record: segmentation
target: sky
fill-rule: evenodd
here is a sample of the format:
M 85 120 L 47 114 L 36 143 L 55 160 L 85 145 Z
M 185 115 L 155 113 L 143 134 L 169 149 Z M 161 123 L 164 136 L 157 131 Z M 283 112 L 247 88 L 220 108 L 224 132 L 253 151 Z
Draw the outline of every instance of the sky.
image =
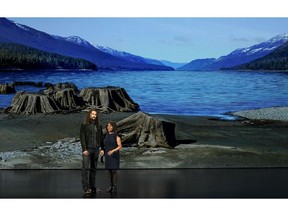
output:
M 279 34 L 288 33 L 288 18 L 247 18 L 243 17 L 237 18 L 202 17 L 202 18 L 184 17 L 156 18 L 148 17 L 140 18 L 130 17 L 126 18 L 122 17 L 115 18 L 111 17 L 101 17 L 87 18 L 83 17 L 65 18 L 59 18 L 51 17 L 47 18 L 7 17 L 15 22 L 26 25 L 41 31 L 51 34 L 65 37 L 70 36 L 78 36 L 88 41 L 93 45 L 98 45 L 108 47 L 144 57 L 161 60 L 166 60 L 174 62 L 189 62 L 196 59 L 207 58 L 217 58 L 223 55 L 226 55 L 238 48 L 245 48 L 265 41 Z
M 10 0 L 1 3 L 0 12 L 1 16 L 50 34 L 66 37 L 71 36 L 79 36 L 92 44 L 107 47 L 152 59 L 163 60 L 179 63 L 186 63 L 196 59 L 209 58 L 218 58 L 231 52 L 238 48 L 245 48 L 265 41 L 279 34 L 288 33 L 288 20 L 285 0 L 274 0 L 268 4 L 254 0 L 192 0 L 164 0 L 107 0 L 103 1 L 87 0 L 51 0 L 47 1 L 31 0 Z

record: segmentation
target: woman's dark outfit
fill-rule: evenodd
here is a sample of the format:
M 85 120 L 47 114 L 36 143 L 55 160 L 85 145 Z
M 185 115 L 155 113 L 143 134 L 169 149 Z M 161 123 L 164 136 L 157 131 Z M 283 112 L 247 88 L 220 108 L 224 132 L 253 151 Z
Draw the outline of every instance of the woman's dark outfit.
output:
M 94 122 L 90 122 L 88 123 L 84 123 L 81 125 L 80 132 L 80 139 L 81 143 L 82 151 L 83 152 L 87 150 L 90 154 L 86 156 L 82 155 L 83 160 L 82 161 L 82 185 L 84 192 L 85 192 L 91 189 L 93 193 L 97 190 L 96 187 L 96 170 L 98 161 L 99 153 L 99 147 L 103 147 L 102 130 L 101 126 L 96 127 L 98 126 Z
M 117 137 L 117 133 L 115 132 L 111 134 L 109 133 L 107 133 L 104 140 L 105 156 L 105 169 L 108 169 L 110 181 L 110 186 L 107 191 L 110 192 L 114 192 L 116 191 L 117 183 L 117 174 L 116 170 L 120 169 L 119 168 L 120 162 L 120 156 L 119 151 L 114 152 L 113 154 L 109 156 L 108 153 L 110 151 L 118 147 L 116 139 Z

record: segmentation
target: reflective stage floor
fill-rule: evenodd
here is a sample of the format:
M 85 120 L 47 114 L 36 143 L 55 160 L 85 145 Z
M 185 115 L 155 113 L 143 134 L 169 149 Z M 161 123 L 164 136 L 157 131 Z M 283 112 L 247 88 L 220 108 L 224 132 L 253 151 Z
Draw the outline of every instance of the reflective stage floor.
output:
M 81 170 L 0 170 L 0 198 L 104 198 L 288 198 L 288 168 L 274 168 L 256 169 L 249 169 L 160 169 L 118 170 L 118 192 L 114 194 L 105 193 L 108 185 L 108 175 L 106 170 L 97 170 L 97 186 L 102 190 L 94 196 L 83 196 L 81 184 Z

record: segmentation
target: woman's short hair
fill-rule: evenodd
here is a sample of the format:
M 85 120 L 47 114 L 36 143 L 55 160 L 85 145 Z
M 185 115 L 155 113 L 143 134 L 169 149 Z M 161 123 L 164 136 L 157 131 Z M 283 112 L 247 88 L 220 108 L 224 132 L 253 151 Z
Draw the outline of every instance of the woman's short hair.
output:
M 108 132 L 107 126 L 110 124 L 113 128 L 113 131 L 116 131 L 117 127 L 116 122 L 112 121 L 108 121 L 106 125 L 106 131 Z

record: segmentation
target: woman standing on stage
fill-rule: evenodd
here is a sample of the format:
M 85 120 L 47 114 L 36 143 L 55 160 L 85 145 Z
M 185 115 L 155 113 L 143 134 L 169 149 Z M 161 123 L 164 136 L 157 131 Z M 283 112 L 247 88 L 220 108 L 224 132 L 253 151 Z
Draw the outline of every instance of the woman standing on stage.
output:
M 121 139 L 119 135 L 116 131 L 117 127 L 115 122 L 109 121 L 106 125 L 106 127 L 107 133 L 104 140 L 104 152 L 102 149 L 100 153 L 102 155 L 106 154 L 105 155 L 105 169 L 107 169 L 110 183 L 110 187 L 108 187 L 107 192 L 112 193 L 116 192 L 117 190 L 117 170 L 119 169 L 120 163 L 120 156 L 119 151 L 122 147 Z

